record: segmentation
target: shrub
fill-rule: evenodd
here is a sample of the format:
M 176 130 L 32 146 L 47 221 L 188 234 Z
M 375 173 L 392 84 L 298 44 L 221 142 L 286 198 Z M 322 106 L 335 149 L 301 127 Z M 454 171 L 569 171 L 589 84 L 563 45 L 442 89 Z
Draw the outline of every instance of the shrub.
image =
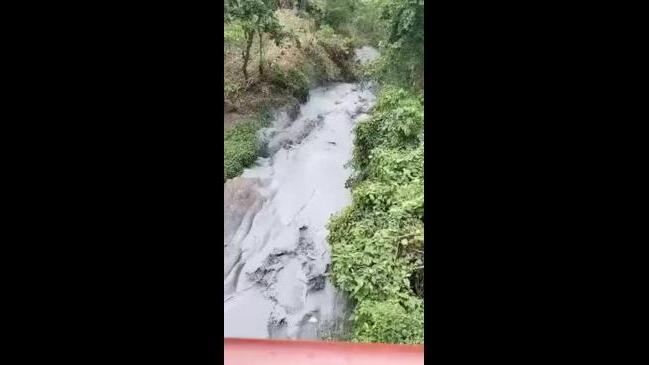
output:
M 288 91 L 300 101 L 305 101 L 308 95 L 310 82 L 308 76 L 298 69 L 293 68 L 286 71 L 281 70 L 279 67 L 275 66 L 271 68 L 270 79 L 271 83 L 277 87 L 282 91 Z
M 233 21 L 228 23 L 224 23 L 224 42 L 227 46 L 227 44 L 241 44 L 245 39 L 245 34 L 244 30 L 240 21 Z
M 420 97 L 399 89 L 385 88 L 381 94 L 370 119 L 361 122 L 357 125 L 355 147 L 352 163 L 355 169 L 355 176 L 351 179 L 352 195 L 352 204 L 330 220 L 328 240 L 332 248 L 332 271 L 335 284 L 357 302 L 353 324 L 353 339 L 357 341 L 370 341 L 404 343 L 420 343 L 423 339 L 423 324 L 422 277 L 424 240 L 423 233 L 423 103 Z
M 315 21 L 318 26 L 325 25 L 325 24 L 337 29 L 351 22 L 355 14 L 357 0 L 310 0 L 305 10 Z
M 423 98 L 415 96 L 401 89 L 386 87 L 382 92 L 371 118 L 360 122 L 356 128 L 355 148 L 352 162 L 353 166 L 360 175 L 364 174 L 371 157 L 371 152 L 380 145 L 387 148 L 402 148 L 411 149 L 417 147 L 421 142 L 421 136 L 423 129 Z
M 330 59 L 335 63 L 344 79 L 349 80 L 354 79 L 354 65 L 352 61 L 354 54 L 354 43 L 352 38 L 346 37 L 336 34 L 334 30 L 326 24 L 317 31 L 316 36 L 318 40 L 318 44 L 324 49 Z
M 261 147 L 257 137 L 257 131 L 266 125 L 270 119 L 270 115 L 267 111 L 263 111 L 256 117 L 239 123 L 225 133 L 224 138 L 224 181 L 239 175 L 243 172 L 243 169 L 249 166 L 255 161 L 259 154 Z
M 424 329 L 423 301 L 418 298 L 411 298 L 405 306 L 400 303 L 393 300 L 387 301 L 364 301 L 357 307 L 355 317 L 356 326 L 353 334 L 355 342 L 370 342 L 414 344 L 423 343 L 423 327 Z

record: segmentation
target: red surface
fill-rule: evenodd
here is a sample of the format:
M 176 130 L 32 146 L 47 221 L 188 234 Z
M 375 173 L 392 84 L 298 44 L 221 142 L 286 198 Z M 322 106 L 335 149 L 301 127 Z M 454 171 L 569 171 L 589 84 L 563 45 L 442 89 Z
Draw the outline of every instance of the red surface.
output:
M 424 364 L 424 358 L 423 345 L 362 344 L 343 342 L 246 339 L 238 339 L 226 338 L 224 342 L 224 357 L 226 365 L 343 365 L 405 365 Z

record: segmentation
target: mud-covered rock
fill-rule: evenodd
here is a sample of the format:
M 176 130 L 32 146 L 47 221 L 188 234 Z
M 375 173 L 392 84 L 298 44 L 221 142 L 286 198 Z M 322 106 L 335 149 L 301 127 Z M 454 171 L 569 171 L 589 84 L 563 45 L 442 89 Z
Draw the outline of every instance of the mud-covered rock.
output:
M 236 177 L 227 181 L 224 185 L 224 275 L 228 274 L 238 259 L 240 251 L 238 244 L 239 240 L 234 239 L 235 235 L 244 236 L 250 228 L 252 220 L 261 207 L 264 199 L 257 190 L 258 180 L 240 177 Z

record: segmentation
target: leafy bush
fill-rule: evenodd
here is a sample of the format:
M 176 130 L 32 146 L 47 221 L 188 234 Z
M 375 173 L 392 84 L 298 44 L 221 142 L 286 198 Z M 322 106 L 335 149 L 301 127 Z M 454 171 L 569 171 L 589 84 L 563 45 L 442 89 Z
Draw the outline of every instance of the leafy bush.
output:
M 423 130 L 423 98 L 414 96 L 402 89 L 386 87 L 382 92 L 371 118 L 359 123 L 356 128 L 355 148 L 352 163 L 353 167 L 362 175 L 370 161 L 372 151 L 379 146 L 387 148 L 406 148 L 410 149 L 418 146 L 421 142 L 420 137 Z
M 279 67 L 273 67 L 269 76 L 272 84 L 273 84 L 281 90 L 285 91 L 287 90 L 300 101 L 305 101 L 308 95 L 310 82 L 308 76 L 298 69 L 293 68 L 283 72 Z
M 255 161 L 259 154 L 260 150 L 260 145 L 257 136 L 257 131 L 261 128 L 267 125 L 271 115 L 266 111 L 262 111 L 257 118 L 250 119 L 239 123 L 230 130 L 227 131 L 224 136 L 224 181 L 239 175 L 243 172 L 243 169 L 249 166 Z
M 315 20 L 318 26 L 326 24 L 334 28 L 338 29 L 346 24 L 351 23 L 353 17 L 356 9 L 358 0 L 310 0 L 306 8 L 306 12 Z
M 354 332 L 354 341 L 359 342 L 370 342 L 414 344 L 423 343 L 423 329 L 424 325 L 423 306 L 423 301 L 418 298 L 412 298 L 404 305 L 393 300 L 387 301 L 364 301 L 358 306 L 355 314 L 357 325 Z
M 332 248 L 332 269 L 334 283 L 358 303 L 354 313 L 353 339 L 357 341 L 372 341 L 402 343 L 418 343 L 423 341 L 423 302 L 421 298 L 423 278 L 420 274 L 423 264 L 424 239 L 423 234 L 423 99 L 401 89 L 385 88 L 381 94 L 371 117 L 359 123 L 356 128 L 355 149 L 352 162 L 355 172 L 350 184 L 352 188 L 352 204 L 340 213 L 332 218 L 329 224 L 329 242 Z
M 244 29 L 240 21 L 233 21 L 228 23 L 224 23 L 224 42 L 227 46 L 227 44 L 238 43 L 242 43 L 245 39 L 245 34 Z
M 354 73 L 352 60 L 354 55 L 354 44 L 352 39 L 348 37 L 344 37 L 338 34 L 328 25 L 324 25 L 315 33 L 318 40 L 318 44 L 323 48 L 329 57 L 336 65 L 339 69 L 343 78 L 349 80 L 354 78 Z

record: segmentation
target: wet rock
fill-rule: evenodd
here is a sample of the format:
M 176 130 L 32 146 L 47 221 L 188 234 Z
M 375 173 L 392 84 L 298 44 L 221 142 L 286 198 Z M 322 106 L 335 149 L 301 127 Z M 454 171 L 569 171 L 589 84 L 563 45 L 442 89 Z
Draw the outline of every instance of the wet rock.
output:
M 228 274 L 240 256 L 240 243 L 241 239 L 234 239 L 245 237 L 252 223 L 253 216 L 261 209 L 263 201 L 265 200 L 257 190 L 258 180 L 236 177 L 227 181 L 224 185 L 224 276 Z
M 227 278 L 224 282 L 224 296 L 231 298 L 233 297 L 230 295 L 236 291 L 236 286 L 239 280 L 240 275 L 244 265 L 240 261 L 232 268 L 233 274 L 229 274 Z M 236 263 L 240 258 L 240 254 L 235 261 Z
M 277 281 L 276 278 L 278 272 L 284 268 L 283 262 L 281 262 L 280 257 L 284 255 L 284 253 L 279 254 L 272 254 L 266 258 L 265 262 L 258 268 L 253 272 L 248 274 L 249 279 L 255 282 L 264 286 L 269 286 Z
M 224 240 L 226 244 L 241 223 L 245 214 L 255 207 L 255 204 L 264 199 L 257 190 L 258 180 L 243 178 L 239 176 L 225 182 L 224 187 Z
M 269 338 L 273 339 L 280 338 L 288 338 L 287 331 L 287 323 L 285 318 L 278 320 L 271 320 L 268 324 Z
M 305 277 L 298 260 L 288 260 L 285 267 L 277 273 L 272 295 L 283 308 L 285 308 L 288 314 L 298 313 L 303 308 L 308 290 Z
M 300 105 L 299 101 L 296 100 L 287 110 L 289 118 L 294 121 L 297 117 L 299 113 L 300 109 Z
M 313 312 L 310 312 L 303 316 L 303 317 L 298 324 L 299 330 L 297 334 L 297 338 L 302 339 L 307 339 L 314 340 L 319 338 L 318 331 L 318 318 L 319 314 L 317 310 Z
M 281 149 L 289 149 L 290 147 L 298 144 L 305 138 L 315 129 L 323 124 L 324 116 L 321 114 L 315 118 L 297 121 L 292 124 L 288 129 L 278 132 L 271 138 L 263 150 L 265 157 L 271 156 Z
M 324 289 L 325 285 L 325 276 L 323 275 L 318 275 L 309 279 L 307 284 L 309 288 L 310 291 L 318 291 Z
M 299 228 L 299 235 L 296 252 L 301 255 L 306 256 L 310 254 L 314 249 L 314 244 L 313 239 L 310 237 L 307 225 Z

